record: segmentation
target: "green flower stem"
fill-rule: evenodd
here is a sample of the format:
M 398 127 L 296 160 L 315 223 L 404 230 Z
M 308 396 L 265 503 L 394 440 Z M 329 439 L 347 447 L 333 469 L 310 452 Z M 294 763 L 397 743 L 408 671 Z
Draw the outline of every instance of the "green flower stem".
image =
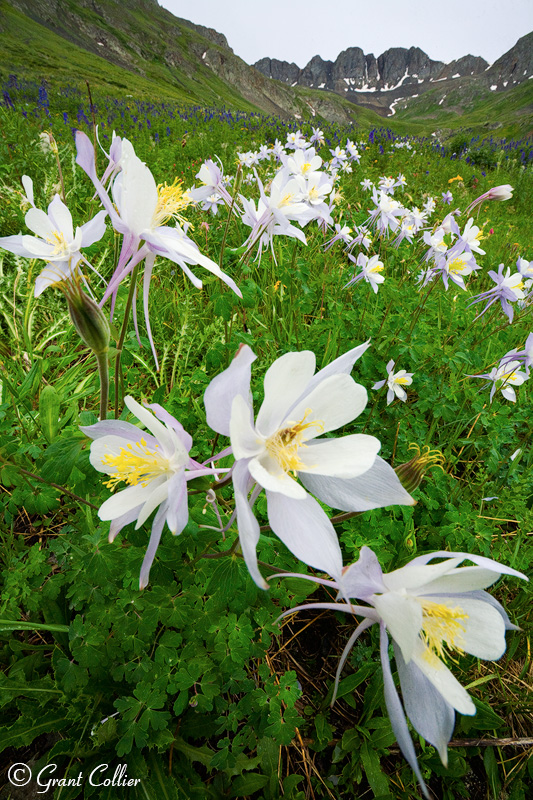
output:
M 99 419 L 103 420 L 107 419 L 109 392 L 109 380 L 108 357 L 108 352 L 107 348 L 104 352 L 96 353 L 95 354 L 97 360 L 100 383 L 100 398 Z
M 28 478 L 31 478 L 54 488 L 67 495 L 79 502 L 97 511 L 100 507 L 95 505 L 78 495 L 72 492 L 63 486 L 46 480 L 40 476 L 27 470 L 8 460 L 1 459 L 4 464 L 15 467 L 22 475 Z
M 138 264 L 133 268 L 130 287 L 125 309 L 123 321 L 117 345 L 117 353 L 115 361 L 114 377 L 115 391 L 115 411 L 114 413 L 115 419 L 119 419 L 120 389 L 120 369 L 121 355 L 126 333 L 129 314 L 132 306 L 133 298 L 135 291 L 137 277 L 140 265 Z
M 57 144 L 53 150 L 57 165 L 61 187 L 61 196 L 62 202 L 66 204 L 66 196 L 64 180 L 58 150 L 57 151 Z

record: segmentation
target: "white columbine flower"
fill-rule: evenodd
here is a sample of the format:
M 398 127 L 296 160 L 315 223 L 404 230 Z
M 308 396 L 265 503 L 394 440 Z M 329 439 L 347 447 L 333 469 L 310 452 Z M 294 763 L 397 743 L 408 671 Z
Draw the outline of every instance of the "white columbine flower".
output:
M 48 264 L 37 277 L 35 285 L 35 297 L 39 296 L 47 287 L 63 281 L 67 281 L 77 273 L 77 265 L 83 258 L 81 248 L 89 246 L 102 238 L 106 229 L 105 219 L 107 215 L 105 211 L 100 211 L 89 221 L 74 231 L 71 212 L 56 193 L 46 212 L 36 208 L 33 203 L 33 183 L 27 176 L 23 176 L 23 184 L 27 192 L 28 200 L 32 206 L 25 215 L 26 226 L 35 234 L 34 236 L 19 234 L 0 238 L 0 247 L 20 256 L 28 258 L 44 260 Z
M 397 397 L 405 403 L 407 396 L 403 386 L 412 385 L 412 375 L 415 373 L 408 373 L 404 370 L 400 370 L 396 373 L 393 371 L 395 362 L 391 360 L 387 363 L 386 368 L 388 375 L 387 379 L 375 383 L 372 388 L 375 390 L 379 389 L 387 383 L 388 388 L 387 395 L 387 406 Z
M 266 490 L 269 523 L 273 531 L 296 556 L 315 568 L 340 577 L 342 558 L 336 533 L 326 514 L 307 489 L 328 505 L 347 511 L 363 510 L 397 503 L 410 505 L 414 502 L 401 485 L 394 471 L 377 456 L 381 444 L 375 437 L 362 434 L 352 434 L 338 438 L 318 437 L 349 423 L 363 411 L 367 402 L 367 391 L 349 376 L 355 360 L 368 348 L 366 343 L 348 352 L 314 375 L 315 355 L 309 351 L 287 353 L 275 361 L 264 376 L 264 400 L 254 422 L 250 389 L 251 365 L 256 357 L 248 346 L 242 346 L 229 368 L 217 376 L 207 388 L 204 399 L 208 423 L 216 432 L 229 436 L 236 461 L 233 474 L 238 527 L 243 555 L 251 575 L 259 587 L 267 588 L 258 568 L 256 550 L 260 527 L 250 507 L 262 489 Z
M 471 251 L 476 252 L 481 255 L 485 255 L 487 253 L 478 245 L 482 237 L 482 230 L 473 224 L 473 218 L 469 218 L 462 234 L 460 234 L 460 239 L 469 247 Z
M 152 404 L 153 414 L 128 395 L 124 399 L 127 407 L 150 432 L 146 433 L 133 424 L 116 420 L 105 420 L 80 429 L 91 439 L 90 462 L 95 469 L 110 476 L 105 485 L 112 489 L 123 481 L 128 487 L 114 494 L 103 503 L 98 512 L 100 519 L 111 521 L 109 540 L 112 541 L 124 526 L 134 521 L 138 529 L 157 508 L 150 538 L 140 574 L 140 589 L 148 584 L 149 573 L 161 536 L 165 521 L 174 535 L 180 534 L 188 521 L 187 480 L 215 472 L 213 468 L 205 468 L 189 457 L 192 439 L 177 420 L 157 404 Z
M 282 617 L 304 608 L 328 608 L 363 617 L 348 641 L 340 660 L 336 676 L 334 700 L 342 668 L 358 636 L 367 628 L 376 623 L 380 625 L 380 645 L 386 706 L 396 738 L 405 757 L 415 772 L 425 796 L 429 797 L 418 763 L 405 718 L 406 713 L 415 729 L 437 749 L 443 763 L 447 766 L 447 746 L 453 731 L 456 711 L 469 715 L 475 714 L 476 708 L 471 698 L 444 662 L 447 657 L 466 652 L 478 658 L 493 660 L 501 658 L 505 650 L 505 630 L 516 629 L 500 604 L 484 590 L 504 574 L 527 579 L 525 575 L 485 557 L 465 553 L 440 551 L 417 557 L 405 566 L 390 573 L 383 573 L 376 556 L 368 547 L 363 547 L 358 561 L 345 568 L 340 581 L 330 581 L 304 575 L 297 576 L 335 588 L 344 598 L 362 600 L 366 606 L 349 603 L 314 603 L 285 611 Z M 388 632 L 392 637 L 403 702 L 403 708 L 394 683 L 388 653 Z M 476 566 L 458 568 L 465 559 L 472 561 Z M 446 559 L 438 564 L 428 564 L 435 558 Z

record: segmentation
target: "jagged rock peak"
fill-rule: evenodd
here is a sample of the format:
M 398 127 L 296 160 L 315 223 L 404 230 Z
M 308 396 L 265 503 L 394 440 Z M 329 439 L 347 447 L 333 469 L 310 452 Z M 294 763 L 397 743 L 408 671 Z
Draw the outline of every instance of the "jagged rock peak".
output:
M 488 79 L 499 88 L 505 88 L 508 82 L 511 85 L 520 83 L 528 79 L 533 73 L 533 31 L 518 40 L 514 46 L 491 65 L 486 74 Z
M 486 71 L 489 65 L 482 57 L 474 56 L 469 54 L 459 59 L 455 60 L 444 66 L 441 72 L 438 76 L 438 79 L 460 77 L 470 75 L 478 75 Z

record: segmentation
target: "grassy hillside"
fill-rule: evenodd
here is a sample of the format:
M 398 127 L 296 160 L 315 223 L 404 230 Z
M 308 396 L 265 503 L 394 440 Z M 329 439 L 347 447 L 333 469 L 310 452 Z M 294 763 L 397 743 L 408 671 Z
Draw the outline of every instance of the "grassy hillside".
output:
M 65 48 L 65 39 L 2 1 L 0 2 L 2 34 L 0 38 L 0 71 L 5 76 L 11 73 L 34 79 L 46 78 L 57 83 L 81 83 L 87 80 L 94 86 L 112 93 L 127 92 L 141 97 L 154 99 L 154 89 L 158 99 L 171 99 L 178 102 L 214 106 L 226 105 L 245 111 L 259 110 L 229 87 L 200 62 L 186 59 L 191 45 L 202 46 L 203 37 L 185 26 L 181 28 L 180 55 L 182 62 L 181 68 L 169 66 L 152 51 L 147 59 L 139 56 L 128 43 L 124 42 L 122 65 L 107 60 L 114 55 L 106 49 L 106 57 L 100 56 L 71 41 Z M 151 30 L 149 15 L 139 10 L 131 13 L 138 17 L 139 28 Z M 78 8 L 82 19 L 92 13 L 88 9 Z M 118 28 L 113 34 L 120 34 Z
M 453 129 L 468 127 L 480 132 L 495 131 L 498 136 L 527 136 L 533 132 L 533 83 L 528 81 L 506 92 L 495 92 L 471 80 L 464 80 L 459 84 L 450 88 L 442 84 L 416 98 L 407 100 L 403 109 L 399 103 L 394 122 L 406 123 L 421 131 L 445 127 Z

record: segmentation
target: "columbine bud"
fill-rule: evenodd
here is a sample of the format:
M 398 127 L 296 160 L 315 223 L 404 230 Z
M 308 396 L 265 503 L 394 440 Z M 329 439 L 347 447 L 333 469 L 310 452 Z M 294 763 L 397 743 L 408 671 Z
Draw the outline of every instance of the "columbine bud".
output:
M 445 459 L 442 453 L 438 450 L 432 450 L 426 445 L 422 449 L 414 443 L 408 446 L 410 450 L 414 449 L 418 452 L 411 460 L 395 468 L 395 471 L 403 487 L 410 493 L 412 492 L 419 486 L 427 471 L 433 467 L 437 467 L 444 471 L 443 464 Z
M 97 356 L 107 352 L 110 339 L 110 330 L 107 318 L 97 304 L 77 286 L 73 287 L 66 294 L 71 319 L 81 339 Z
M 465 214 L 469 213 L 480 204 L 485 201 L 495 200 L 504 201 L 512 198 L 513 187 L 508 184 L 495 187 L 493 187 L 483 194 L 474 200 L 466 210 Z
M 40 146 L 44 154 L 51 153 L 57 156 L 58 150 L 57 144 L 54 137 L 50 131 L 44 131 L 39 134 Z

